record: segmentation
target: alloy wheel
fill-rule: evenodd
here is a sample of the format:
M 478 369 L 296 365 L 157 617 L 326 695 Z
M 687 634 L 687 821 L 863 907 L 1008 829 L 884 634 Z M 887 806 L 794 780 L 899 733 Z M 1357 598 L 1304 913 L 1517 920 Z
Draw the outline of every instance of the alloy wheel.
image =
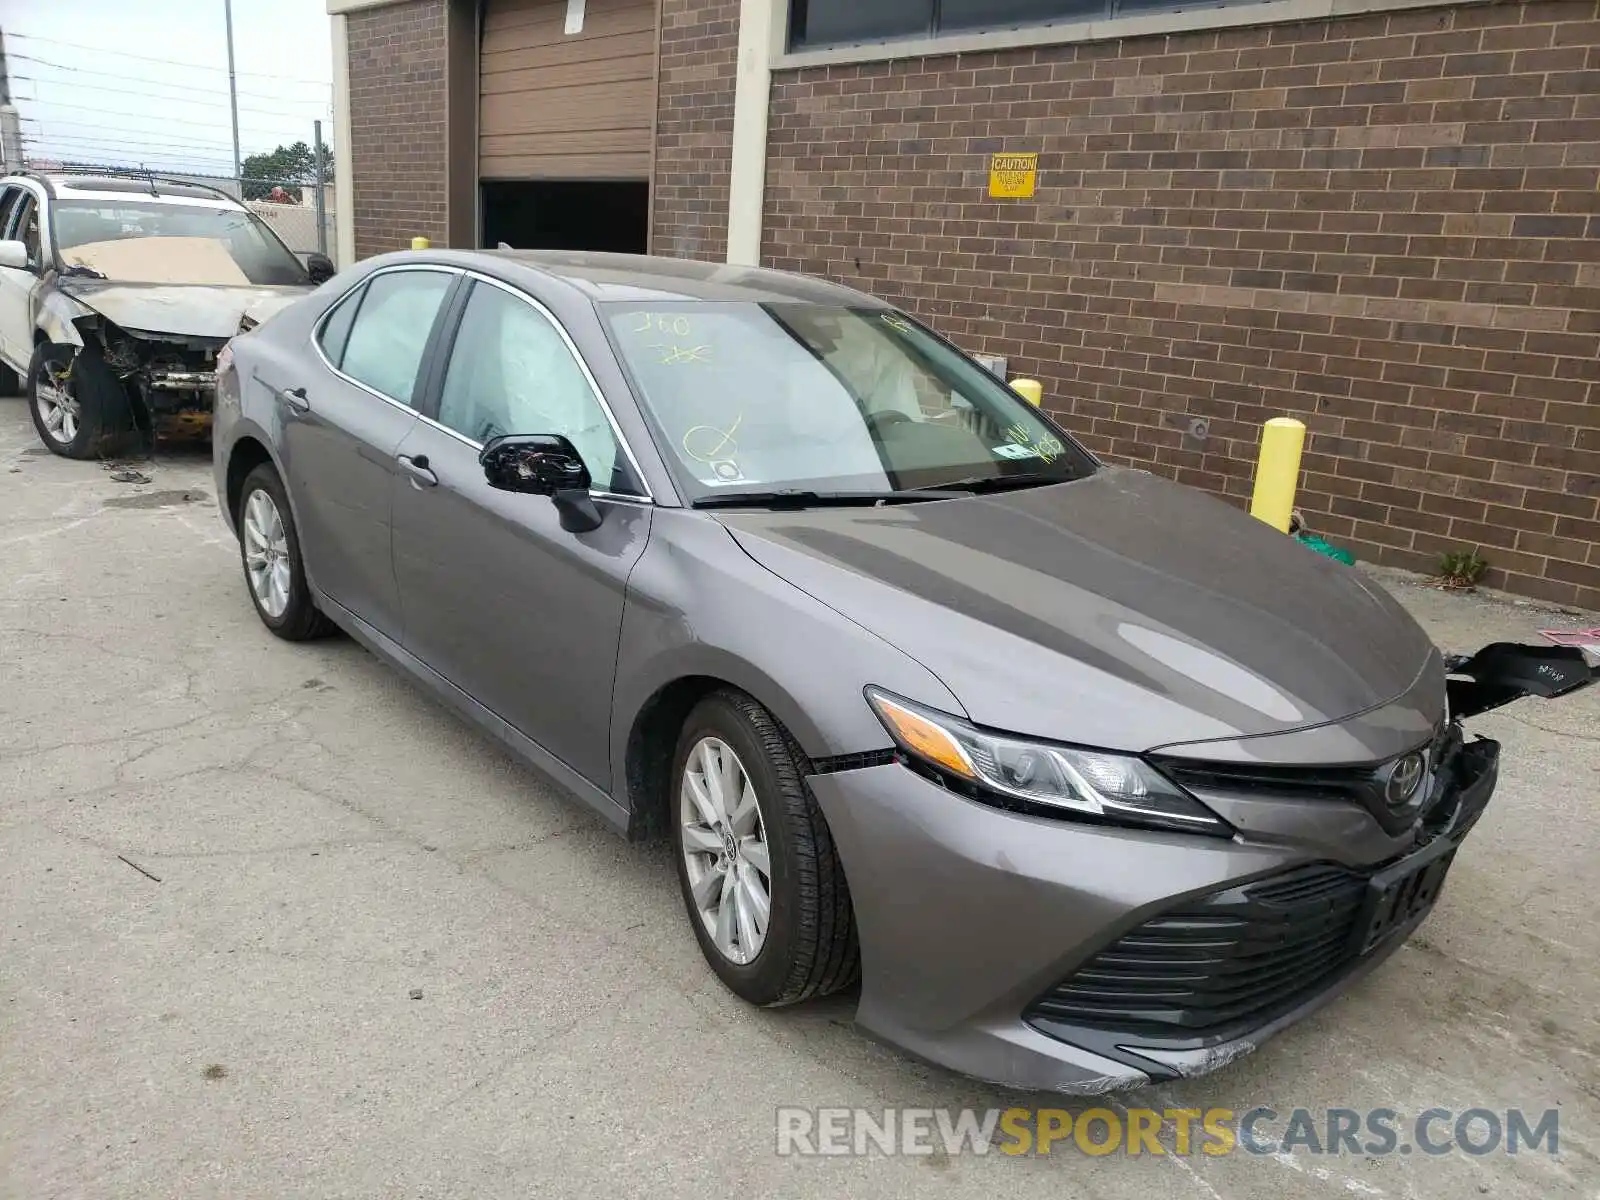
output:
M 771 912 L 771 867 L 769 849 L 755 787 L 737 754 L 725 741 L 709 735 L 700 739 L 687 755 L 680 790 L 681 842 L 694 906 L 719 952 L 730 962 L 741 965 L 753 962 L 765 944 Z
M 40 371 L 34 387 L 34 401 L 42 427 L 51 438 L 62 445 L 70 445 L 77 437 L 81 421 L 79 402 L 73 393 L 70 364 L 61 367 L 47 360 Z
M 261 488 L 251 493 L 246 503 L 242 523 L 244 556 L 251 589 L 259 605 L 269 618 L 276 620 L 282 617 L 290 604 L 291 572 L 287 534 L 284 521 L 270 494 Z

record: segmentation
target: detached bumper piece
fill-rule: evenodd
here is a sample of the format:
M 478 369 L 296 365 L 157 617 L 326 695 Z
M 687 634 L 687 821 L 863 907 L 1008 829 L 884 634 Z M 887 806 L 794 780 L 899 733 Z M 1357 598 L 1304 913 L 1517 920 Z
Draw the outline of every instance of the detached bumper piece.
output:
M 1459 720 L 1500 707 L 1528 695 L 1547 699 L 1567 695 L 1600 681 L 1600 666 L 1591 666 L 1582 650 L 1576 647 L 1539 646 L 1510 643 L 1492 643 L 1471 656 L 1448 656 L 1446 661 L 1449 708 L 1452 719 Z
M 1104 1053 L 1129 1042 L 1144 1048 L 1184 1050 L 1221 1045 L 1268 1026 L 1328 992 L 1377 951 L 1395 946 L 1420 924 L 1438 899 L 1455 850 L 1482 812 L 1497 779 L 1499 743 L 1482 739 L 1454 746 L 1432 805 L 1419 824 L 1419 844 L 1404 856 L 1373 868 L 1358 869 L 1332 863 L 1312 863 L 1187 901 L 1124 932 L 1029 1006 L 1023 1018 L 1042 1034 Z

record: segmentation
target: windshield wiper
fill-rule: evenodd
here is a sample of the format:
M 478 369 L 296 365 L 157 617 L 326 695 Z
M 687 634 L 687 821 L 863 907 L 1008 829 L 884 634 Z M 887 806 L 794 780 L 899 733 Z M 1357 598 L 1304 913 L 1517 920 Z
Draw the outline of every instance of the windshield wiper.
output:
M 977 494 L 1050 485 L 1069 481 L 1069 477 L 1039 473 L 1025 473 L 1003 476 L 981 477 L 969 477 L 940 484 L 930 491 L 958 492 Z
M 691 502 L 691 507 L 698 509 L 745 508 L 799 509 L 817 507 L 872 507 L 882 504 L 918 503 L 935 500 L 959 498 L 964 492 L 933 489 L 907 491 L 857 492 L 822 492 L 800 489 L 722 492 L 698 498 Z

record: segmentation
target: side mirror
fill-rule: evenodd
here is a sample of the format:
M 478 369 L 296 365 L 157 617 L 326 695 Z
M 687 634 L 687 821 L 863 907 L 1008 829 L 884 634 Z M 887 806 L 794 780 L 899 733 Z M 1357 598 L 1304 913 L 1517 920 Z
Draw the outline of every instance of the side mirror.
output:
M 25 270 L 31 269 L 27 247 L 23 242 L 15 240 L 0 241 L 0 268 L 5 268 Z
M 590 497 L 591 477 L 577 450 L 566 437 L 559 435 L 506 435 L 492 438 L 480 452 L 479 461 L 490 486 L 507 491 L 550 496 L 560 516 L 562 528 L 569 532 L 588 532 L 599 527 L 603 518 Z
M 328 256 L 317 252 L 312 252 L 307 256 L 306 263 L 308 273 L 311 280 L 314 284 L 320 284 L 332 278 L 337 272 L 335 265 Z

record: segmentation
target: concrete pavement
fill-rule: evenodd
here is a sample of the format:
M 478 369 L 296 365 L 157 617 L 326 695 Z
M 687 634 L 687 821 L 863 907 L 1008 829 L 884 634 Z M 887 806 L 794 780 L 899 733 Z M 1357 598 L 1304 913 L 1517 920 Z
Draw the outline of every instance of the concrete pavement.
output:
M 21 400 L 0 399 L 0 1195 L 11 1197 L 435 1197 L 620 1196 L 1019 1197 L 1595 1197 L 1600 1194 L 1600 944 L 1594 882 L 1600 878 L 1600 690 L 1557 704 L 1524 702 L 1475 724 L 1507 745 L 1501 793 L 1455 865 L 1442 905 L 1411 944 L 1339 1002 L 1216 1075 L 1114 1101 L 1156 1107 L 1423 1109 L 1560 1109 L 1560 1155 L 1088 1157 L 1066 1148 L 1046 1157 L 777 1158 L 773 1114 L 777 1106 L 1004 1106 L 1027 1102 L 904 1059 L 854 1031 L 847 999 L 765 1014 L 736 1002 L 701 963 L 664 849 L 627 845 L 499 748 L 344 638 L 297 648 L 271 638 L 249 607 L 232 542 L 216 514 L 206 456 L 189 452 L 138 465 L 150 483 L 119 483 L 100 465 L 55 460 L 38 447 Z M 1496 600 L 1449 596 L 1385 575 L 1447 649 L 1466 649 L 1572 619 Z

